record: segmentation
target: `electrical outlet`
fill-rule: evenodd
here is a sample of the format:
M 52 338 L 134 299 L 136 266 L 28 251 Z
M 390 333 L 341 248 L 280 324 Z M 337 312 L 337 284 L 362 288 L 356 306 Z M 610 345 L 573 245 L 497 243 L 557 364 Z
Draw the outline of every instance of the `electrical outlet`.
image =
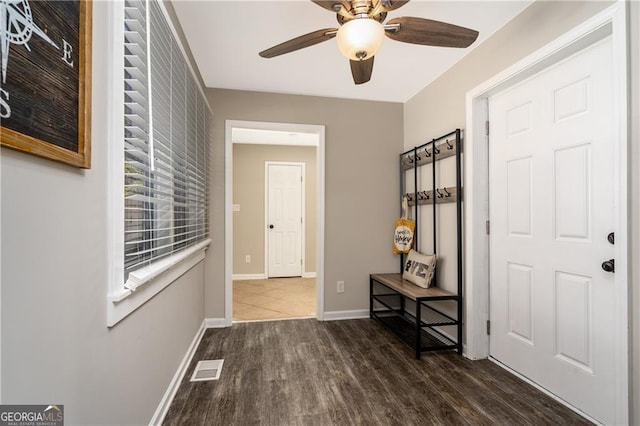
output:
M 251 257 L 250 255 L 246 255 L 245 258 L 245 263 L 251 263 Z
M 344 293 L 344 281 L 337 281 L 337 293 Z

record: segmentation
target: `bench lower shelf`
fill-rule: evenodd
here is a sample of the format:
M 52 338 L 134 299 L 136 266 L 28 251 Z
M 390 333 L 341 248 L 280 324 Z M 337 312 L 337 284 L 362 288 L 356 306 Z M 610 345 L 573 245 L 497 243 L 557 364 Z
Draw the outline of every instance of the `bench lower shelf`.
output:
M 407 282 L 403 280 L 399 274 L 371 274 L 370 279 L 370 317 L 377 320 L 415 350 L 416 359 L 420 359 L 421 352 L 444 350 L 457 350 L 460 355 L 462 353 L 461 330 L 461 322 L 426 303 L 430 301 L 450 300 L 460 304 L 462 299 L 457 295 L 440 289 L 413 289 L 409 295 L 406 290 Z M 456 327 L 458 341 L 442 332 L 439 327 L 452 326 Z M 416 314 L 409 312 L 405 309 L 407 300 L 415 302 Z M 385 293 L 376 293 L 376 283 L 385 289 Z
M 410 324 L 404 319 L 395 314 L 387 315 L 376 312 L 371 316 L 376 319 L 389 329 L 408 345 L 415 346 L 416 338 L 416 326 Z M 420 352 L 443 350 L 452 349 L 457 349 L 456 342 L 430 328 L 426 327 L 420 329 Z

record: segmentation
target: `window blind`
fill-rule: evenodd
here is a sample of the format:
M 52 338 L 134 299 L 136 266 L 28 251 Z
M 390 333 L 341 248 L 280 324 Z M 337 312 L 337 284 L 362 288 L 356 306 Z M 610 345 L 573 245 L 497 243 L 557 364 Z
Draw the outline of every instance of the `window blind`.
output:
M 206 101 L 168 24 L 160 6 L 156 1 L 126 0 L 125 5 L 125 58 L 124 81 L 125 103 L 125 189 L 125 274 L 194 245 L 208 237 L 208 207 L 207 184 L 209 156 L 208 144 L 210 115 Z

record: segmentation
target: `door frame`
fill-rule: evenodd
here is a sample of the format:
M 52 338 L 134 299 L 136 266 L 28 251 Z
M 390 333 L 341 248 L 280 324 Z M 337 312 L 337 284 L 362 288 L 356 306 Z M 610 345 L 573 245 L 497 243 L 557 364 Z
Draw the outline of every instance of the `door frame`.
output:
M 234 129 L 249 129 L 276 132 L 301 133 L 313 135 L 317 139 L 316 150 L 316 164 L 317 168 L 316 177 L 316 244 L 316 318 L 320 321 L 324 319 L 324 251 L 325 229 L 325 126 L 321 125 L 231 120 L 225 120 L 225 200 L 224 204 L 225 218 L 225 230 L 224 234 L 225 260 L 224 282 L 225 290 L 225 326 L 231 326 L 233 322 L 233 282 L 232 278 L 233 266 L 233 147 L 232 134 Z
M 629 315 L 628 306 L 629 264 L 628 260 L 629 242 L 627 234 L 629 228 L 628 165 L 629 141 L 628 137 L 627 100 L 628 77 L 627 72 L 627 4 L 623 1 L 619 1 L 572 30 L 471 90 L 466 94 L 466 124 L 464 153 L 465 221 L 465 269 L 466 356 L 471 359 L 480 359 L 489 357 L 489 338 L 486 325 L 489 318 L 489 238 L 486 231 L 486 222 L 489 218 L 489 187 L 488 138 L 486 124 L 488 117 L 488 98 L 515 85 L 609 35 L 612 36 L 614 88 L 614 167 L 616 171 L 614 192 L 616 241 L 615 248 L 616 269 L 615 280 L 615 325 L 614 336 L 616 373 L 615 378 L 616 423 L 627 424 L 629 417 L 629 350 L 628 341 Z
M 268 250 L 269 246 L 269 219 L 268 214 L 269 188 L 268 169 L 271 165 L 294 166 L 300 166 L 301 168 L 302 183 L 301 188 L 301 213 L 302 217 L 301 230 L 301 277 L 305 278 L 306 264 L 306 205 L 306 195 L 305 184 L 306 186 L 305 171 L 306 171 L 304 162 L 292 162 L 270 161 L 265 161 L 265 185 L 264 228 L 265 232 L 264 243 L 264 264 L 265 276 L 269 279 L 269 254 Z

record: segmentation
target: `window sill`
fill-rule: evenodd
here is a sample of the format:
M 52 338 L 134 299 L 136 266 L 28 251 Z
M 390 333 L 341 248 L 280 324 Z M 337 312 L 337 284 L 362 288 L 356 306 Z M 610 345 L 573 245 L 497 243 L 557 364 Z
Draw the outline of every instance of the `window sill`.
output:
M 174 255 L 158 261 L 148 266 L 130 273 L 128 281 L 119 289 L 111 293 L 108 298 L 107 321 L 107 326 L 112 327 L 149 300 L 199 263 L 205 258 L 205 252 L 211 242 L 210 238 L 196 245 Z

